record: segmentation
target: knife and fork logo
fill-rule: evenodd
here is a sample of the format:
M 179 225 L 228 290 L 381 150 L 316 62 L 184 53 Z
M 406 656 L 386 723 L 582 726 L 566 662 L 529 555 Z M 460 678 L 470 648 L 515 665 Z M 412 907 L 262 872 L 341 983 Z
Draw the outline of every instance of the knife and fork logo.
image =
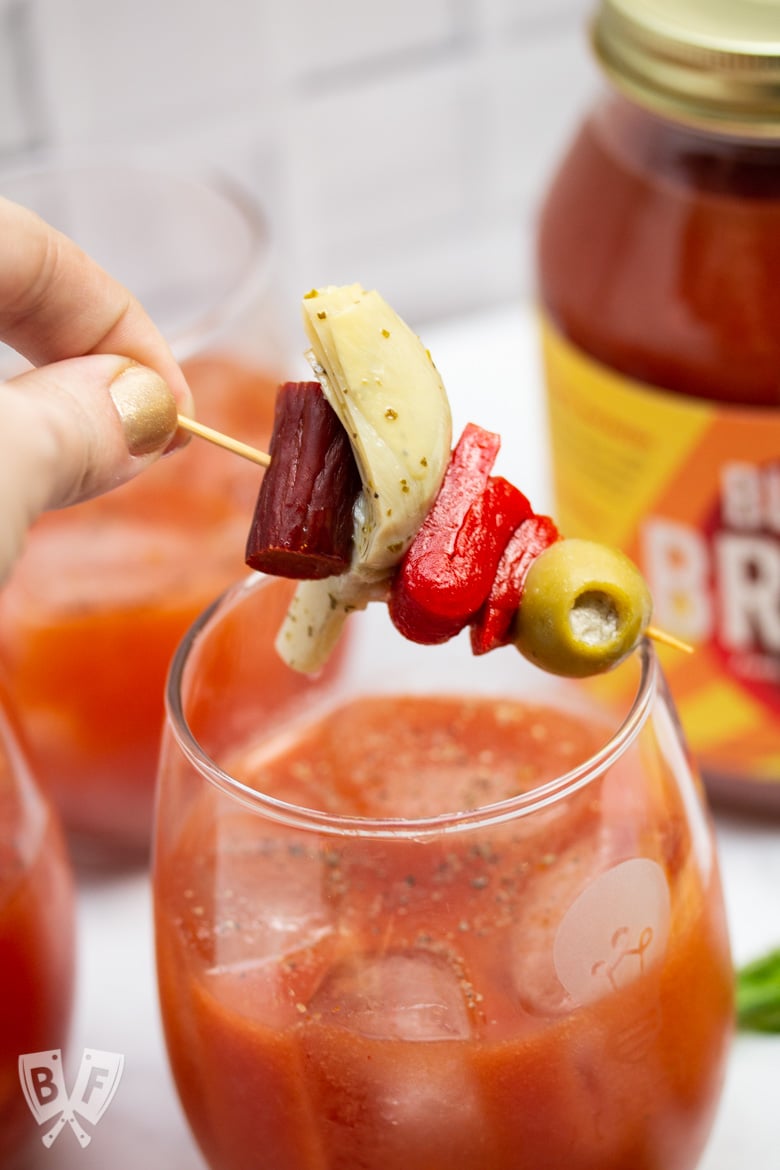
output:
M 72 1091 L 68 1093 L 66 1088 L 61 1049 L 20 1055 L 18 1063 L 20 1083 L 28 1106 L 40 1127 L 56 1119 L 41 1139 L 45 1147 L 50 1148 L 66 1125 L 70 1126 L 82 1149 L 89 1145 L 92 1136 L 83 1128 L 80 1118 L 94 1126 L 100 1121 L 116 1093 L 124 1067 L 124 1055 L 95 1049 L 85 1048 L 83 1053 Z

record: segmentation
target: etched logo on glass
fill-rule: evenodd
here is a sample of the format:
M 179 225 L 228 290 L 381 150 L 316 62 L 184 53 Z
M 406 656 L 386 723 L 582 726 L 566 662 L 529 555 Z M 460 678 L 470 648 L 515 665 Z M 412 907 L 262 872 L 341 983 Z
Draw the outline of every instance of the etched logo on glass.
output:
M 556 974 L 568 993 L 579 1003 L 591 1002 L 619 989 L 640 977 L 665 955 L 670 925 L 670 894 L 664 871 L 658 863 L 646 858 L 635 858 L 620 864 L 601 874 L 584 889 L 568 909 L 557 930 L 553 954 Z

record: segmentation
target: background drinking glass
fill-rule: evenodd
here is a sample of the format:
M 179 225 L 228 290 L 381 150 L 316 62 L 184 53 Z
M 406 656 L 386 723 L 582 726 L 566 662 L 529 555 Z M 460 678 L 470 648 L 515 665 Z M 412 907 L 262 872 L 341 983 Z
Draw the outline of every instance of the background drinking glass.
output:
M 66 825 L 85 851 L 148 848 L 154 775 L 163 715 L 164 677 L 173 648 L 191 621 L 243 569 L 243 548 L 262 472 L 255 466 L 195 439 L 185 452 L 111 495 L 44 518 L 35 527 L 22 560 L 0 598 L 0 668 L 33 769 L 61 809 Z M 284 333 L 273 307 L 272 244 L 262 212 L 248 197 L 220 179 L 201 180 L 129 167 L 98 164 L 48 168 L 0 179 L 0 193 L 29 206 L 70 236 L 137 295 L 171 344 L 187 375 L 200 420 L 262 447 L 270 432 L 274 392 L 285 355 Z M 20 358 L 8 349 L 0 358 L 0 375 L 17 371 Z
M 619 713 L 594 702 L 590 690 L 536 672 L 509 649 L 474 659 L 464 637 L 439 647 L 416 647 L 396 635 L 382 605 L 352 617 L 346 644 L 318 678 L 295 675 L 276 656 L 272 643 L 289 595 L 288 582 L 258 578 L 234 588 L 189 633 L 173 664 L 160 774 L 154 877 L 159 988 L 169 1057 L 189 1122 L 213 1170 L 245 1170 L 261 1151 L 273 1170 L 513 1170 L 520 1159 L 525 1170 L 691 1170 L 703 1149 L 719 1095 L 732 1023 L 732 972 L 712 833 L 664 682 L 648 644 L 622 668 L 636 673 L 632 702 Z
M 0 704 L 0 988 L 0 1165 L 7 1166 L 12 1154 L 21 1150 L 28 1140 L 38 1140 L 38 1128 L 28 1109 L 19 1081 L 18 1062 L 21 1055 L 60 1048 L 66 1041 L 72 1006 L 75 968 L 75 920 L 73 881 L 67 851 L 56 813 L 35 787 Z

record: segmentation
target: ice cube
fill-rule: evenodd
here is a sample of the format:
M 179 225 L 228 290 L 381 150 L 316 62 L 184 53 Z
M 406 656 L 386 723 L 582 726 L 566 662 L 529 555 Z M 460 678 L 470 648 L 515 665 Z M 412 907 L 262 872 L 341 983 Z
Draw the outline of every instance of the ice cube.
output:
M 325 1164 L 330 1167 L 402 1167 L 406 1170 L 425 1170 L 455 1165 L 472 1170 L 491 1165 L 491 1132 L 479 1070 L 474 1067 L 475 1045 L 468 1043 L 469 1029 L 466 1009 L 454 976 L 436 958 L 396 952 L 380 957 L 354 957 L 332 970 L 309 1006 L 308 1023 L 299 1033 L 311 1098 L 319 1120 Z M 395 997 L 391 1000 L 383 995 L 384 987 Z
M 323 1019 L 373 1038 L 412 1041 L 452 1040 L 467 1039 L 471 1034 L 471 1024 L 462 977 L 445 959 L 437 955 L 416 951 L 354 956 L 333 968 L 324 979 L 308 1006 L 311 1013 L 320 1013 Z
M 333 911 L 328 899 L 324 877 L 327 870 L 320 852 L 293 833 L 259 836 L 256 831 L 242 836 L 234 827 L 229 849 L 224 841 L 218 860 L 219 869 L 213 925 L 213 966 L 219 968 L 253 965 L 278 958 L 316 945 L 334 929 Z
M 395 1153 L 395 1164 L 402 1164 L 409 1170 L 447 1164 L 461 1166 L 490 1165 L 489 1159 L 484 1157 L 489 1122 L 482 1099 L 478 1077 L 459 1045 L 450 1045 L 427 1049 L 415 1045 L 405 1048 L 405 1057 L 380 1062 L 372 1071 L 369 1089 L 371 1106 L 367 1111 L 370 1118 L 371 1141 L 390 1156 Z M 415 1059 L 416 1053 L 427 1054 L 428 1058 Z
M 593 832 L 574 844 L 543 857 L 529 876 L 527 889 L 510 934 L 509 968 L 515 992 L 523 1009 L 535 1015 L 555 1016 L 571 1010 L 576 1005 L 558 976 L 554 960 L 555 939 L 561 922 L 569 906 L 579 895 L 602 865 L 597 835 Z

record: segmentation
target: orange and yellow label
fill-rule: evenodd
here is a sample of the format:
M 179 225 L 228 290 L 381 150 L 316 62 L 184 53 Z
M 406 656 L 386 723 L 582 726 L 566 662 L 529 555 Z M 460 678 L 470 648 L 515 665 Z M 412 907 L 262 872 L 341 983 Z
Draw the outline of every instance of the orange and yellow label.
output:
M 564 535 L 593 538 L 622 547 L 642 568 L 654 597 L 653 624 L 695 645 L 694 655 L 662 650 L 661 655 L 689 742 L 707 771 L 780 783 L 780 411 L 733 407 L 675 395 L 617 374 L 565 341 L 547 321 L 542 326 L 557 520 Z

